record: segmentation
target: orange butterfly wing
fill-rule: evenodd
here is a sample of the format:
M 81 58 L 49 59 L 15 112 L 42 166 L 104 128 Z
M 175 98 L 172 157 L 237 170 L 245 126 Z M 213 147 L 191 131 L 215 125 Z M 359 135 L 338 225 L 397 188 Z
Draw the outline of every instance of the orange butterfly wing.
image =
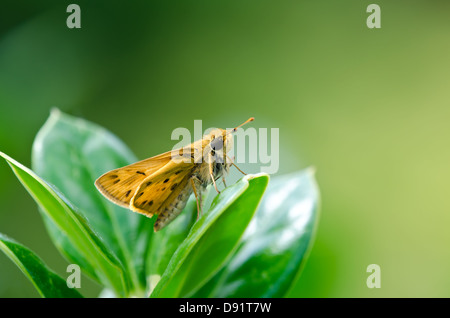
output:
M 177 198 L 181 191 L 187 186 L 195 165 L 191 163 L 169 163 L 164 167 L 148 177 L 141 183 L 130 203 L 130 207 L 133 211 L 147 215 L 149 217 L 160 213 Z
M 109 171 L 98 178 L 95 183 L 98 190 L 107 198 L 114 203 L 124 207 L 129 208 L 130 202 L 140 184 L 148 177 L 166 165 L 171 161 L 171 151 L 143 160 L 127 166 Z

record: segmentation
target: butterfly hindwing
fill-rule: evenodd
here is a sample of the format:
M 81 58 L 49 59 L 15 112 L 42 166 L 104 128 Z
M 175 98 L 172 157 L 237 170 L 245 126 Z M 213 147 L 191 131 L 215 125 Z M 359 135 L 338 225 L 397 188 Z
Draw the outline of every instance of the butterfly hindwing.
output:
M 177 198 L 178 194 L 187 186 L 194 166 L 193 164 L 171 164 L 144 180 L 137 190 L 135 196 L 131 199 L 130 207 L 133 211 L 141 213 L 150 217 L 155 214 L 159 214 L 164 207 L 171 203 L 167 201 L 172 201 Z

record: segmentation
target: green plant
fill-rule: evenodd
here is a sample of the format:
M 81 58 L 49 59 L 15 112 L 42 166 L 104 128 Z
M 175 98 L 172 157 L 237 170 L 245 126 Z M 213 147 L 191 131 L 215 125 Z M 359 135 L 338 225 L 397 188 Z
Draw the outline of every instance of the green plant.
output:
M 312 244 L 318 217 L 318 192 L 312 169 L 274 178 L 270 182 L 267 174 L 247 175 L 215 197 L 210 207 L 205 207 L 203 214 L 197 221 L 196 201 L 191 198 L 182 214 L 166 228 L 155 234 L 152 229 L 154 220 L 114 205 L 102 197 L 95 188 L 94 180 L 104 172 L 136 161 L 135 157 L 125 145 L 108 131 L 94 124 L 54 110 L 36 137 L 33 147 L 32 171 L 5 154 L 0 152 L 19 180 L 37 203 L 49 235 L 58 249 L 70 263 L 79 265 L 84 273 L 117 297 L 283 297 L 295 282 Z M 77 290 L 68 288 L 64 279 L 53 273 L 31 250 L 1 234 L 0 247 L 27 276 L 43 297 L 81 297 Z

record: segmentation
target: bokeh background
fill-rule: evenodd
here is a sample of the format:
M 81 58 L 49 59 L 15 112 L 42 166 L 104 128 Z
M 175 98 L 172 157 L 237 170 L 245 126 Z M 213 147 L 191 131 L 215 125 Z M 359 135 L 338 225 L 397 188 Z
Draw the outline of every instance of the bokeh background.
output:
M 2 0 L 0 12 L 0 149 L 27 166 L 31 165 L 31 146 L 35 135 L 47 118 L 52 107 L 97 123 L 117 134 L 142 159 L 170 149 L 175 142 L 170 140 L 171 131 L 178 126 L 193 129 L 193 119 L 202 119 L 205 126 L 230 127 L 252 116 L 256 117 L 253 127 L 280 128 L 280 174 L 315 165 L 322 198 L 321 218 L 315 243 L 301 277 L 289 296 L 294 297 L 450 297 L 450 202 L 449 198 L 450 160 L 450 1 L 383 0 L 303 1 L 234 0 L 160 1 L 18 1 Z M 0 230 L 34 250 L 54 270 L 64 276 L 67 264 L 51 243 L 34 202 L 19 183 L 6 163 L 0 161 Z M 34 287 L 7 257 L 0 252 L 0 297 L 38 297 Z M 371 30 L 366 27 L 366 8 L 372 2 L 381 6 L 381 29 Z M 66 8 L 72 2 L 81 6 L 81 29 L 68 29 Z M 381 265 L 381 289 L 368 289 L 366 267 L 374 263 Z M 86 277 L 82 282 L 82 294 L 95 297 L 101 289 Z M 245 165 L 247 172 L 258 172 L 258 165 Z

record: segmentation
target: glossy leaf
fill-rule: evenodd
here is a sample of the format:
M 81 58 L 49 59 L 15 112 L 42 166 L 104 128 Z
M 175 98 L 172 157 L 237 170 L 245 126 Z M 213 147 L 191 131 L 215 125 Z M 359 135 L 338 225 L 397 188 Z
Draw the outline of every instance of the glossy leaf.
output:
M 0 156 L 4 158 L 8 163 L 17 177 L 39 206 L 46 222 L 57 229 L 58 233 L 66 239 L 65 246 L 57 245 L 60 250 L 71 262 L 79 265 L 83 271 L 103 284 L 114 290 L 119 295 L 126 296 L 128 287 L 122 266 L 118 259 L 111 253 L 92 229 L 90 225 L 69 201 L 60 193 L 29 169 L 24 166 L 0 151 Z
M 53 110 L 50 117 L 38 134 L 33 145 L 33 169 L 47 181 L 53 184 L 68 197 L 70 201 L 75 202 L 80 213 L 87 219 L 109 248 L 120 260 L 123 265 L 131 283 L 132 294 L 142 296 L 146 281 L 144 264 L 147 245 L 152 234 L 152 220 L 111 203 L 100 194 L 95 187 L 94 182 L 99 176 L 108 171 L 138 161 L 131 151 L 116 137 L 106 130 L 90 122 L 64 114 L 57 110 Z M 49 230 L 56 236 L 55 230 L 50 226 Z
M 255 212 L 268 182 L 268 175 L 262 174 L 258 175 L 247 175 L 234 185 L 227 188 L 215 198 L 209 210 L 195 223 L 187 237 L 175 252 L 151 297 L 188 297 L 200 288 L 222 267 L 235 250 L 243 234 Z
M 319 192 L 314 177 L 314 173 L 311 168 L 301 172 L 273 178 L 268 187 L 261 204 L 250 224 L 237 251 L 226 265 L 194 296 L 199 297 L 283 297 L 298 278 L 301 270 L 313 241 L 318 219 Z
M 191 197 L 180 215 L 170 223 L 170 226 L 165 227 L 152 237 L 149 247 L 146 264 L 147 264 L 148 288 L 151 291 L 165 270 L 171 258 L 176 250 L 187 236 L 192 226 L 196 222 L 197 214 L 196 201 L 194 197 Z
M 36 254 L 24 246 L 12 239 L 0 233 L 0 248 L 20 269 L 33 284 L 42 297 L 51 298 L 79 298 L 83 296 L 74 288 L 69 288 L 65 280 L 56 274 L 47 267 Z

